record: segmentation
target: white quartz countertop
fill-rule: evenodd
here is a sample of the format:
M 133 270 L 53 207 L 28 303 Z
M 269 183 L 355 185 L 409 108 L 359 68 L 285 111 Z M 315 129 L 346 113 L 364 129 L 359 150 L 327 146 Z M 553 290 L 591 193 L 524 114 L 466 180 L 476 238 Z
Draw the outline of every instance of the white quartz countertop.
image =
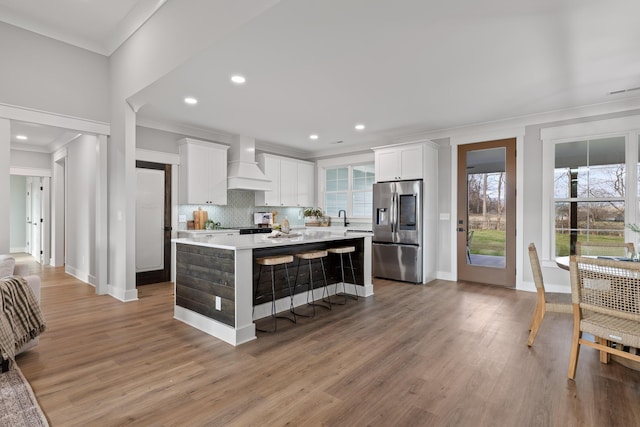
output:
M 320 242 L 346 240 L 356 238 L 371 237 L 371 233 L 350 232 L 340 231 L 323 231 L 299 230 L 293 232 L 288 235 L 283 235 L 279 237 L 273 237 L 269 234 L 227 235 L 201 236 L 187 238 L 173 239 L 172 242 L 177 243 L 233 250 L 263 248 L 303 244 Z
M 196 230 L 177 230 L 178 232 L 194 234 L 222 234 L 226 233 L 239 232 L 239 229 L 200 229 Z

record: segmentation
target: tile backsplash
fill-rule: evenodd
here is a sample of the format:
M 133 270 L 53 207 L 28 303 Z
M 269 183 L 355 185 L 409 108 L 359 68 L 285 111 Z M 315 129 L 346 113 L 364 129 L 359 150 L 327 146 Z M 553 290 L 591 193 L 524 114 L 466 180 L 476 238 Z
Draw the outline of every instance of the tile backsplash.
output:
M 197 211 L 199 207 L 208 212 L 208 218 L 216 222 L 220 222 L 221 226 L 226 228 L 241 227 L 250 227 L 254 225 L 253 220 L 253 214 L 256 212 L 269 212 L 278 211 L 276 221 L 281 222 L 286 216 L 292 226 L 300 226 L 304 225 L 304 219 L 302 215 L 303 208 L 291 207 L 263 207 L 255 206 L 254 191 L 228 190 L 227 195 L 227 206 L 207 205 L 178 205 L 178 215 L 185 215 L 187 220 L 193 220 L 193 211 Z M 178 222 L 178 230 L 183 230 L 187 229 L 187 222 Z

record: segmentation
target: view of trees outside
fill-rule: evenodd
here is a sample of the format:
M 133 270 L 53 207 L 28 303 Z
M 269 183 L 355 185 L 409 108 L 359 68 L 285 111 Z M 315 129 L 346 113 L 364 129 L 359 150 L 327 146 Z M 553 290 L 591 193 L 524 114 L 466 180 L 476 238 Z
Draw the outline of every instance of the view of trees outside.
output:
M 555 167 L 554 178 L 556 249 L 556 256 L 565 256 L 570 254 L 570 238 L 572 230 L 577 236 L 577 241 L 624 242 L 625 222 L 626 167 L 624 160 L 624 138 L 614 143 L 610 140 L 604 141 L 581 141 L 568 150 L 569 146 L 564 146 L 562 163 L 572 162 L 584 165 L 578 166 Z M 485 173 L 467 174 L 468 202 L 468 230 L 474 232 L 469 244 L 471 254 L 505 256 L 505 172 Z M 612 152 L 611 158 L 618 159 L 606 165 L 607 161 L 601 154 L 604 151 Z M 573 228 L 571 219 L 572 212 L 575 216 Z
M 505 228 L 505 172 L 488 173 L 467 174 L 468 204 L 468 228 L 469 232 L 473 231 L 473 236 L 469 242 L 470 254 L 505 256 L 506 235 Z
M 626 172 L 624 163 L 604 165 L 556 168 L 554 181 L 556 243 L 556 256 L 565 256 L 570 254 L 570 238 L 572 230 L 577 234 L 577 241 L 620 242 L 624 242 L 625 216 L 625 182 Z M 573 227 L 571 219 L 572 210 L 576 216 Z

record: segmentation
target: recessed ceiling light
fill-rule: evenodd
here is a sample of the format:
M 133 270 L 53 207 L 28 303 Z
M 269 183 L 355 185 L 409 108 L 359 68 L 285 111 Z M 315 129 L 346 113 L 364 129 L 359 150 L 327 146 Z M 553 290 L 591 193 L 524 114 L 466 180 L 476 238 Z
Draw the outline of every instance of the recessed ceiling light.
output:
M 356 124 L 355 127 L 356 130 L 363 130 L 365 129 L 365 125 L 363 124 Z
M 316 140 L 320 137 L 316 134 L 312 134 L 308 137 L 313 140 Z
M 188 97 L 184 98 L 184 100 L 185 103 L 190 105 L 194 105 L 198 103 L 198 100 L 196 98 L 192 97 Z
M 244 76 L 240 75 L 234 75 L 231 77 L 231 81 L 236 84 L 243 84 L 246 82 L 246 78 Z
M 23 135 L 16 135 L 16 139 L 21 140 L 27 140 L 28 138 L 27 136 Z

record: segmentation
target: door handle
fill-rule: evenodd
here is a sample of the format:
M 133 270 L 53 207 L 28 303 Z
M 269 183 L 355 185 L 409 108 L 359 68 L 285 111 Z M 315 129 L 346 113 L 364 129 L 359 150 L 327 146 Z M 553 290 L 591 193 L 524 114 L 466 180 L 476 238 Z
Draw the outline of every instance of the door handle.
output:
M 396 208 L 397 210 L 396 201 L 396 193 L 393 193 L 392 198 L 391 220 L 391 224 L 392 232 L 395 232 L 396 222 Z

